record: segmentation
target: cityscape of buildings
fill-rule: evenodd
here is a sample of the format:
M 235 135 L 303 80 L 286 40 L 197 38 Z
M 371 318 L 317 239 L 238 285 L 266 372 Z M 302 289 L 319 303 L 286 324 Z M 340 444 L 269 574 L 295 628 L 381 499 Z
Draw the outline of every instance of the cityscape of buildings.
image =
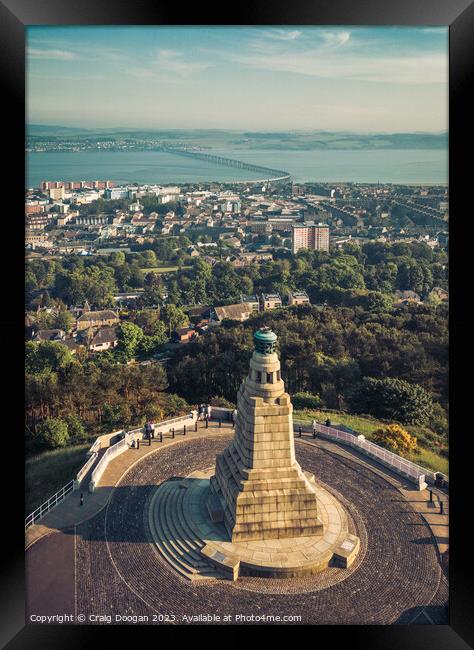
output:
M 109 180 L 88 181 L 43 181 L 40 187 L 27 190 L 25 209 L 27 258 L 55 259 L 70 255 L 99 256 L 121 251 L 129 256 L 151 248 L 158 242 L 172 241 L 182 255 L 179 264 L 184 265 L 199 257 L 211 265 L 224 261 L 236 269 L 297 255 L 302 251 L 319 251 L 327 255 L 351 242 L 423 242 L 432 248 L 448 245 L 449 200 L 446 187 L 410 187 L 383 185 L 266 183 L 262 184 L 236 184 L 230 190 L 227 184 L 210 183 L 181 186 L 143 185 L 117 185 Z M 88 304 L 67 306 L 75 322 L 67 333 L 60 328 L 31 331 L 32 340 L 56 340 L 66 345 L 73 354 L 83 345 L 90 355 L 116 347 L 118 343 L 116 327 L 120 322 L 119 314 L 122 309 L 135 308 L 144 290 L 139 288 L 131 292 L 114 296 L 115 310 L 92 311 Z M 186 342 L 225 320 L 246 321 L 253 313 L 311 303 L 304 286 L 294 292 L 241 295 L 239 303 L 201 306 L 196 324 L 189 324 L 170 333 L 170 345 Z M 423 297 L 409 290 L 394 292 L 394 304 L 422 303 Z M 167 289 L 177 268 L 168 268 L 160 276 L 164 285 L 163 300 L 167 300 Z M 448 291 L 437 287 L 436 298 L 442 302 L 448 299 Z M 26 326 L 32 323 L 32 317 L 28 315 Z
M 192 256 L 207 255 L 219 243 L 225 246 L 234 266 L 241 266 L 277 250 L 287 250 L 294 254 L 303 249 L 327 251 L 348 241 L 399 241 L 422 240 L 432 247 L 447 244 L 448 200 L 447 189 L 440 187 L 433 188 L 348 184 L 334 186 L 327 184 L 237 184 L 230 190 L 227 184 L 210 183 L 181 186 L 137 185 L 117 186 L 110 180 L 69 182 L 43 181 L 40 188 L 27 189 L 25 211 L 27 249 L 53 255 L 71 253 L 88 254 L 105 252 L 109 249 L 149 244 L 159 237 L 187 235 L 193 243 L 189 252 Z M 123 200 L 122 206 L 110 210 L 93 208 L 94 202 Z M 139 200 L 153 197 L 156 206 L 171 205 L 169 210 L 148 210 Z

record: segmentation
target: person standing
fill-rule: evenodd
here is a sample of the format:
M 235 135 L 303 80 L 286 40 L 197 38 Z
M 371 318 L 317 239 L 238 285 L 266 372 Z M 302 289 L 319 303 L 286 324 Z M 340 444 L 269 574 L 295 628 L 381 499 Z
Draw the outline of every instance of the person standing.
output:
M 210 420 L 211 418 L 212 409 L 211 405 L 208 404 L 206 409 L 207 419 Z
M 234 409 L 232 416 L 232 423 L 235 428 L 236 419 L 237 415 L 237 409 Z
M 84 498 L 83 493 L 81 493 L 80 498 L 80 506 L 83 506 Z
M 315 419 L 314 418 L 312 422 L 313 438 L 315 438 L 316 437 L 317 423 Z

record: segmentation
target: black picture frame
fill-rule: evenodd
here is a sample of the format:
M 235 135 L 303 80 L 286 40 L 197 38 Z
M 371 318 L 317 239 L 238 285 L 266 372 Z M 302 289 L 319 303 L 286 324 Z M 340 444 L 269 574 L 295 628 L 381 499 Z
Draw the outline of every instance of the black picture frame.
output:
M 200 2 L 185 8 L 179 3 L 138 0 L 127 2 L 115 0 L 1 0 L 0 5 L 0 43 L 6 131 L 10 139 L 8 150 L 4 149 L 5 180 L 17 206 L 18 222 L 22 224 L 24 196 L 24 150 L 25 26 L 30 25 L 306 25 L 449 25 L 450 37 L 450 163 L 450 214 L 459 215 L 466 188 L 470 188 L 469 167 L 471 152 L 469 123 L 472 118 L 468 98 L 473 60 L 474 7 L 470 0 L 335 0 L 329 2 L 315 2 L 300 0 L 250 3 L 246 6 L 232 4 L 232 12 L 225 16 L 225 7 L 203 6 Z M 469 554 L 470 544 L 464 529 L 464 507 L 469 505 L 467 472 L 463 471 L 463 456 L 466 452 L 451 435 L 450 485 L 451 509 L 450 544 L 453 548 L 450 560 L 450 625 L 426 626 L 331 627 L 332 644 L 345 640 L 353 647 L 403 648 L 458 649 L 472 647 L 474 640 L 472 597 L 473 585 Z M 11 481 L 4 478 L 3 521 L 3 541 L 6 547 L 2 555 L 0 617 L 0 642 L 4 648 L 62 648 L 84 647 L 85 635 L 94 634 L 94 638 L 112 634 L 112 629 L 97 628 L 25 625 L 24 586 L 23 494 L 21 478 L 24 474 L 24 457 L 19 444 L 7 440 L 8 464 L 13 471 Z M 23 380 L 22 359 L 23 331 L 23 225 L 10 232 L 7 248 L 14 253 L 4 272 L 9 281 L 8 308 L 1 322 L 4 339 L 9 341 L 4 354 L 4 371 L 8 376 L 8 403 L 3 411 L 5 431 L 21 431 Z M 455 224 L 451 224 L 451 237 L 457 250 L 456 257 L 469 256 L 467 241 L 458 241 Z M 461 407 L 462 398 L 457 392 L 452 411 Z M 467 332 L 460 325 L 458 340 Z M 450 355 L 455 355 L 456 346 L 451 342 Z M 16 396 L 18 403 L 14 408 L 11 396 Z M 16 453 L 11 453 L 10 445 L 17 445 Z M 154 632 L 157 640 L 156 629 L 148 628 L 147 632 Z M 143 630 L 132 629 L 134 636 Z

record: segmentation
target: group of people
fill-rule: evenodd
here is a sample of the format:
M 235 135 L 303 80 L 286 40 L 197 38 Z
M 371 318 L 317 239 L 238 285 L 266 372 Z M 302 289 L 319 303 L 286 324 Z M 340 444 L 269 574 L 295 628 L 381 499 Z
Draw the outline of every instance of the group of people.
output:
M 315 434 L 317 430 L 317 426 L 318 424 L 316 420 L 314 419 L 313 418 L 312 424 L 313 434 Z M 331 427 L 331 421 L 328 417 L 325 422 L 325 426 L 327 427 Z
M 198 407 L 198 420 L 202 421 L 203 420 L 209 420 L 211 419 L 212 407 L 208 404 L 200 404 Z
M 154 427 L 152 423 L 148 421 L 145 423 L 144 430 L 144 439 L 149 439 L 154 438 Z

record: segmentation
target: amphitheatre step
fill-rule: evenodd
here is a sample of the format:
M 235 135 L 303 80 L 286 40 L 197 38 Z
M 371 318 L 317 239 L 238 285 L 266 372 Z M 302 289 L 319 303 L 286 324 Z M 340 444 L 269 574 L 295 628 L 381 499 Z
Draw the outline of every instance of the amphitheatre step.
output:
M 171 510 L 174 510 L 174 506 L 176 499 L 176 489 L 174 489 L 169 492 L 164 506 L 163 519 L 160 518 L 160 522 L 163 528 L 163 533 L 166 537 L 167 546 L 173 554 L 175 560 L 182 564 L 183 568 L 184 568 L 191 573 L 196 573 L 198 569 L 193 564 L 193 559 L 189 552 L 187 551 L 179 538 L 179 534 L 174 528 L 172 521 L 172 515 Z
M 159 526 L 155 524 L 155 513 L 150 513 L 149 518 L 149 522 L 155 542 L 157 548 L 162 558 L 180 575 L 185 578 L 189 579 L 188 573 L 185 567 L 175 558 L 173 550 L 169 548 L 167 541 L 167 537 Z M 166 496 L 163 490 L 163 494 L 159 497 L 165 500 Z
M 164 559 L 185 579 L 193 581 L 206 580 L 220 578 L 221 574 L 200 555 L 200 546 L 193 532 L 183 525 L 184 516 L 180 513 L 184 494 L 188 491 L 177 482 L 170 482 L 160 487 L 151 504 L 150 522 L 158 550 Z
M 173 541 L 183 554 L 183 557 L 195 568 L 204 568 L 206 565 L 199 553 L 198 547 L 193 545 L 188 538 L 187 532 L 181 524 L 179 517 L 179 504 L 183 497 L 184 488 L 179 488 L 172 493 L 174 498 L 170 501 L 168 500 L 165 513 L 167 525 L 171 533 Z

